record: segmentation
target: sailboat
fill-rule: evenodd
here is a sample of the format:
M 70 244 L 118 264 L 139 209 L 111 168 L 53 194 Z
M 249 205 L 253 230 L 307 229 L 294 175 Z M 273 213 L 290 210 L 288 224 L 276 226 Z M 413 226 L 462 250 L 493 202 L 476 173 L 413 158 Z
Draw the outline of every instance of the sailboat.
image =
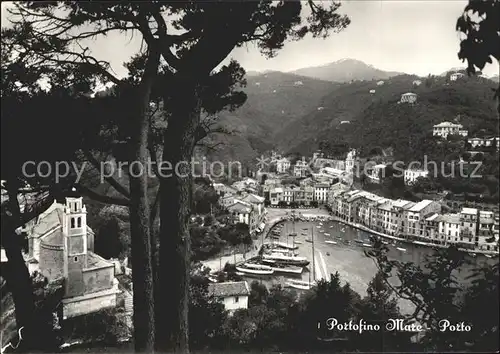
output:
M 242 264 L 244 265 L 236 266 L 236 270 L 239 272 L 243 273 L 246 275 L 271 275 L 275 272 L 274 271 L 270 266 L 269 268 L 271 269 L 255 269 L 254 264 Z M 265 267 L 264 265 L 261 266 Z

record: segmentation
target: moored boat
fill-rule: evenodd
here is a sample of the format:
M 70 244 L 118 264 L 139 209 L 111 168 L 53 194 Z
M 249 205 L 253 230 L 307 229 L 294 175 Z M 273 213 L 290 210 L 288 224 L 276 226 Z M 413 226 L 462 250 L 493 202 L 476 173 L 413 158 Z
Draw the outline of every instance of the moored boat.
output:
M 264 270 L 272 270 L 272 268 L 270 266 L 261 264 L 250 263 L 246 263 L 245 262 L 244 267 L 251 269 Z
M 239 272 L 246 274 L 253 275 L 272 275 L 274 272 L 274 270 L 270 269 L 265 270 L 263 269 L 256 269 L 250 268 L 245 265 L 240 265 L 242 266 L 236 266 L 236 270 Z
M 286 243 L 280 242 L 274 242 L 274 245 L 282 248 L 293 250 L 298 249 L 298 246 L 290 245 Z
M 396 249 L 402 252 L 406 252 L 406 249 L 401 247 L 396 247 Z
M 274 273 L 278 273 L 295 274 L 301 274 L 303 271 L 303 267 L 286 266 L 278 264 L 272 267 Z
M 309 265 L 310 262 L 304 257 L 292 255 L 288 255 L 279 253 L 270 253 L 272 254 L 263 255 L 263 259 L 266 259 L 275 261 L 278 263 L 287 264 L 291 265 L 304 266 L 302 267 Z
M 312 243 L 312 239 L 307 239 L 304 241 L 311 243 Z
M 365 247 L 373 247 L 373 245 L 369 243 L 363 243 L 362 246 Z
M 337 244 L 337 242 L 335 241 L 331 241 L 327 240 L 326 242 L 325 240 L 325 243 L 330 244 Z

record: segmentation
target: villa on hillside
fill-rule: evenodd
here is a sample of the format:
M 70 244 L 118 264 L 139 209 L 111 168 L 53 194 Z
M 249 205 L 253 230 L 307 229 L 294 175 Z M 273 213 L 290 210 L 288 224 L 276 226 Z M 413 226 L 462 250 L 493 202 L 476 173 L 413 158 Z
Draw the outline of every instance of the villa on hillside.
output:
M 463 129 L 463 125 L 449 122 L 443 122 L 433 126 L 433 136 L 437 136 L 441 137 L 445 139 L 450 135 L 457 135 L 466 137 L 468 135 L 468 131 Z
M 497 150 L 499 150 L 500 141 L 500 137 L 483 138 L 479 138 L 475 137 L 474 138 L 470 138 L 469 137 L 468 142 L 473 148 L 476 147 L 487 147 L 496 146 Z
M 95 312 L 105 308 L 115 307 L 117 302 L 118 282 L 115 276 L 115 265 L 94 253 L 94 233 L 87 224 L 87 211 L 80 196 L 67 196 L 65 205 L 55 202 L 46 211 L 26 224 L 21 230 L 27 233 L 28 237 L 29 251 L 28 265 L 31 272 L 38 271 L 46 277 L 50 283 L 64 278 L 63 319 Z
M 415 184 L 418 178 L 424 178 L 428 176 L 429 172 L 428 170 L 416 169 L 407 169 L 405 170 L 404 171 L 404 182 L 407 186 Z
M 412 104 L 416 103 L 417 99 L 417 94 L 408 92 L 410 93 L 405 93 L 401 95 L 400 103 L 405 103 Z

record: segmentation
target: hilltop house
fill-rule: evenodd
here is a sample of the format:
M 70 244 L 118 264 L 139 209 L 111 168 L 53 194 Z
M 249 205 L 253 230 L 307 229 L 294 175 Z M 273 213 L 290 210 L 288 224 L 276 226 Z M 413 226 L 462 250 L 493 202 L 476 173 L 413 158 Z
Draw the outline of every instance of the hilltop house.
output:
M 54 202 L 45 212 L 29 222 L 23 227 L 23 231 L 28 232 L 29 256 L 28 262 L 31 271 L 37 270 L 47 278 L 49 282 L 64 278 L 63 319 L 98 311 L 102 309 L 116 306 L 118 290 L 118 282 L 115 276 L 115 268 L 113 263 L 106 260 L 94 253 L 94 233 L 87 225 L 87 211 L 80 196 L 67 196 L 65 204 Z
M 450 135 L 457 135 L 466 137 L 468 135 L 468 131 L 463 129 L 463 125 L 449 122 L 443 122 L 433 126 L 433 136 L 437 136 L 441 137 L 445 139 Z
M 457 72 L 456 73 L 452 73 L 450 76 L 450 81 L 456 81 L 464 77 L 465 75 L 463 73 Z
M 239 309 L 244 309 L 248 308 L 248 298 L 250 294 L 249 284 L 245 281 L 241 281 L 239 282 L 233 282 L 213 283 L 209 284 L 208 288 L 209 294 L 213 296 L 223 303 L 225 309 L 231 313 Z
M 468 142 L 473 148 L 478 147 L 489 147 L 496 146 L 497 150 L 499 149 L 499 142 L 500 138 L 499 137 L 485 138 L 481 138 L 473 137 L 475 138 L 470 138 L 469 137 Z
M 427 177 L 429 173 L 428 170 L 416 169 L 407 169 L 405 170 L 404 171 L 404 184 L 408 186 L 413 184 L 416 183 L 417 179 L 422 177 L 423 178 Z
M 417 99 L 417 94 L 408 92 L 410 93 L 405 93 L 401 95 L 400 103 L 407 103 L 412 104 L 416 103 Z

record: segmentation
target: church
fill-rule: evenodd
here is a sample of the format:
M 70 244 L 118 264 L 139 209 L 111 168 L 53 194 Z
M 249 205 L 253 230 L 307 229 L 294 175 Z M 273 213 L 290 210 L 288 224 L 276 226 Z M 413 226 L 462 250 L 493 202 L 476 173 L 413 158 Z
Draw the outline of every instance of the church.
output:
M 115 265 L 94 253 L 94 233 L 91 228 L 87 226 L 87 213 L 81 197 L 74 195 L 66 197 L 65 204 L 61 204 L 56 201 L 44 212 L 26 224 L 21 230 L 28 235 L 29 254 L 28 265 L 31 272 L 37 270 L 51 281 L 64 278 L 63 319 L 98 311 L 105 308 L 115 307 L 117 302 L 118 286 L 118 281 L 115 277 Z

